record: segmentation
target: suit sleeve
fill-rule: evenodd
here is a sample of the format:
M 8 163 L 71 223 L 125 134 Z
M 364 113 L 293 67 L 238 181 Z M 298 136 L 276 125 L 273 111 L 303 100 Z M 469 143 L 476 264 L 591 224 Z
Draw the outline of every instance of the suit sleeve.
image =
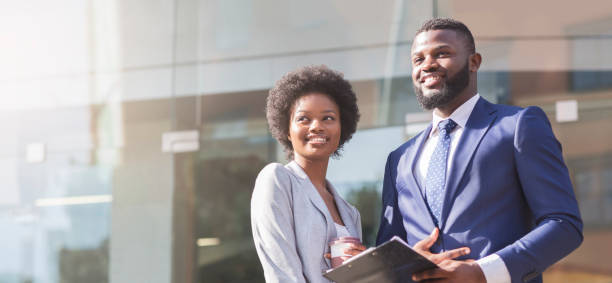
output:
M 382 200 L 380 224 L 377 236 L 376 243 L 378 245 L 390 239 L 394 236 L 398 236 L 405 240 L 406 238 L 406 232 L 403 226 L 402 216 L 399 210 L 397 192 L 395 184 L 395 179 L 397 168 L 397 162 L 393 162 L 393 152 L 388 156 L 385 170 L 383 184 Z
M 251 201 L 251 220 L 253 237 L 256 249 L 263 268 L 266 282 L 306 282 L 303 274 L 301 261 L 297 253 L 293 216 L 291 189 L 291 184 L 288 174 L 280 164 L 272 164 L 267 166 L 262 170 L 257 178 Z
M 541 109 L 536 107 L 527 107 L 519 116 L 514 139 L 515 157 L 516 166 L 518 175 L 526 201 L 531 210 L 535 224 L 534 229 L 512 244 L 497 252 L 503 260 L 510 273 L 512 282 L 526 282 L 540 274 L 549 266 L 560 260 L 579 246 L 583 240 L 582 231 L 582 224 L 568 171 L 563 161 L 561 146 L 555 137 L 547 117 Z

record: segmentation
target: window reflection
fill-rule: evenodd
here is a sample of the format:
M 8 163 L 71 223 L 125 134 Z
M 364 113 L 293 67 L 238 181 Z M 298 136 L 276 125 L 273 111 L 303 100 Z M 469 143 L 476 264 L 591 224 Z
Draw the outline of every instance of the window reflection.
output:
M 412 87 L 409 64 L 410 43 L 415 28 L 432 15 L 463 18 L 473 30 L 484 59 L 478 86 L 480 95 L 493 102 L 522 106 L 537 105 L 544 109 L 561 144 L 585 224 L 585 240 L 581 247 L 546 273 L 546 282 L 611 282 L 612 268 L 607 257 L 612 236 L 612 79 L 610 4 L 603 0 L 592 6 L 576 2 L 548 15 L 539 12 L 559 4 L 555 1 L 472 2 L 433 1 L 264 1 L 184 0 L 148 2 L 142 1 L 105 1 L 58 3 L 6 1 L 0 5 L 0 33 L 5 39 L 1 54 L 0 89 L 3 95 L 0 107 L 0 232 L 0 282 L 14 283 L 35 282 L 264 282 L 250 233 L 249 202 L 256 174 L 267 162 L 286 162 L 282 150 L 268 133 L 264 112 L 266 89 L 285 72 L 305 64 L 326 64 L 345 73 L 355 88 L 362 116 L 357 133 L 345 148 L 343 157 L 330 163 L 329 178 L 345 198 L 360 209 L 365 243 L 372 244 L 379 220 L 381 182 L 387 153 L 423 129 L 431 116 L 419 108 Z M 196 130 L 200 135 L 199 151 L 176 154 L 161 153 L 161 135 L 167 131 Z M 578 106 L 577 122 L 556 122 L 556 101 L 575 100 Z M 31 144 L 43 144 L 44 157 L 36 163 L 27 162 L 26 151 Z M 492 17 L 474 17 L 474 10 L 487 12 Z

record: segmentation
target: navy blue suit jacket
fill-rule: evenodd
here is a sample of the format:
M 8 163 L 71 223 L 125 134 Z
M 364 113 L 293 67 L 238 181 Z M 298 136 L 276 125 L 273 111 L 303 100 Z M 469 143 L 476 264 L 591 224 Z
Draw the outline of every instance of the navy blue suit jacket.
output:
M 562 157 L 561 146 L 554 136 L 549 122 L 543 111 L 537 107 L 520 108 L 512 106 L 492 104 L 480 97 L 470 116 L 457 147 L 447 178 L 440 230 L 440 239 L 431 249 L 436 252 L 467 246 L 471 249 L 471 254 L 462 258 L 478 259 L 493 253 L 498 254 L 505 263 L 513 282 L 542 282 L 541 272 L 577 248 L 582 241 L 582 223 L 568 172 Z M 427 129 L 389 154 L 384 175 L 382 216 L 377 239 L 377 245 L 396 235 L 401 236 L 412 246 L 425 237 L 434 229 L 435 225 L 424 198 L 424 189 L 415 177 L 416 162 L 432 125 Z

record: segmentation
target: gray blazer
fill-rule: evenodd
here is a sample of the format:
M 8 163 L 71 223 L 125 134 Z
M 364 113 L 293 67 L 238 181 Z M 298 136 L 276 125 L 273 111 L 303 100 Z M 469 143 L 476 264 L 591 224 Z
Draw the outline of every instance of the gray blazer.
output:
M 266 282 L 331 282 L 322 276 L 323 271 L 331 268 L 330 261 L 323 256 L 330 250 L 328 244 L 336 235 L 336 229 L 332 218 L 323 200 L 306 174 L 298 164 L 292 161 L 285 166 L 278 163 L 269 164 L 260 172 L 257 178 L 251 201 L 251 220 L 253 236 L 257 252 L 264 270 Z M 361 228 L 360 215 L 356 209 L 340 197 L 328 181 L 329 187 L 333 195 L 338 209 L 344 223 L 351 236 L 361 238 Z

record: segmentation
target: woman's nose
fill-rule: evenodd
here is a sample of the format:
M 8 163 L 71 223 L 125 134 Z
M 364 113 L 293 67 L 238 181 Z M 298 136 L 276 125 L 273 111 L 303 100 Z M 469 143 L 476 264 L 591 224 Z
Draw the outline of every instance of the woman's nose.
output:
M 315 119 L 311 122 L 309 130 L 312 132 L 320 131 L 324 129 L 323 128 L 322 122 L 317 119 Z

